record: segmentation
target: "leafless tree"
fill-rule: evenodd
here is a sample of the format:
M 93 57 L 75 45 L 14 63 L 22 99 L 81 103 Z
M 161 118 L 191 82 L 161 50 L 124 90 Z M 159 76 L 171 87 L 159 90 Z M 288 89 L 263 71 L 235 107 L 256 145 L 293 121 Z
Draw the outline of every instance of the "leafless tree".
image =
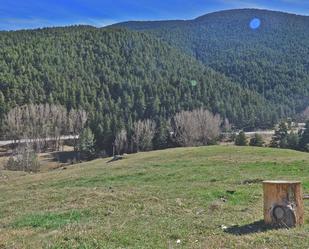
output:
M 76 110 L 72 109 L 69 113 L 65 107 L 58 105 L 41 104 L 39 105 L 30 104 L 12 109 L 6 116 L 6 123 L 8 127 L 8 138 L 18 141 L 22 139 L 30 140 L 28 141 L 33 144 L 36 151 L 41 151 L 42 148 L 47 146 L 49 140 L 54 141 L 54 150 L 60 150 L 60 141 L 61 136 L 70 134 L 79 135 L 85 125 L 87 118 L 87 113 L 81 109 Z
M 305 121 L 309 120 L 309 107 L 308 107 L 303 111 L 302 116 L 303 120 Z
M 227 132 L 232 130 L 232 126 L 227 118 L 225 118 L 224 121 L 223 125 L 223 129 L 226 133 Z
M 152 142 L 155 132 L 156 126 L 154 121 L 148 119 L 143 121 L 140 120 L 134 123 L 133 126 L 133 141 L 136 147 L 137 151 L 144 151 L 148 150 L 152 148 Z
M 120 154 L 126 150 L 127 144 L 127 134 L 126 130 L 122 129 L 116 136 L 114 144 L 116 149 L 116 151 L 119 155 Z
M 68 121 L 68 125 L 70 132 L 70 133 L 75 135 L 80 134 L 85 125 L 87 121 L 87 112 L 81 109 L 77 110 L 73 109 L 69 112 L 68 118 L 69 117 Z M 74 142 L 74 149 L 77 150 L 77 140 L 75 137 Z
M 183 111 L 175 115 L 173 119 L 174 135 L 177 143 L 182 146 L 193 146 L 206 145 L 212 143 L 216 140 L 220 133 L 220 127 L 222 123 L 222 120 L 218 114 L 216 116 L 207 110 L 201 109 L 190 111 Z
M 40 167 L 40 165 L 36 154 L 32 147 L 29 143 L 25 143 L 25 144 L 20 145 L 16 148 L 14 152 L 10 157 L 7 162 L 4 166 L 4 169 L 9 170 L 16 171 L 37 172 L 39 171 Z
M 183 111 L 181 112 L 176 114 L 173 119 L 174 136 L 176 140 L 177 143 L 182 146 L 194 146 L 196 142 L 198 137 L 198 133 L 197 126 L 195 123 L 192 119 L 192 112 L 187 111 Z

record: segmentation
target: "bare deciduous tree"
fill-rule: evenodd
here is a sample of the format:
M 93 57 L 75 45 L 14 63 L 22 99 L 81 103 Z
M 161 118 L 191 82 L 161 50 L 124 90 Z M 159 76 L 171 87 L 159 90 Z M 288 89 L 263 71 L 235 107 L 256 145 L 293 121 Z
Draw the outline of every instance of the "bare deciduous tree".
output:
M 80 134 L 85 125 L 87 121 L 87 112 L 81 109 L 78 110 L 72 109 L 69 113 L 68 117 L 69 115 L 68 125 L 70 133 L 75 135 Z M 74 149 L 77 150 L 78 148 L 77 140 L 75 137 L 74 142 Z
M 232 126 L 227 118 L 225 118 L 224 121 L 223 126 L 223 130 L 226 132 L 228 132 L 232 130 Z
M 150 150 L 152 147 L 152 142 L 155 132 L 156 126 L 154 121 L 148 119 L 143 121 L 140 120 L 134 123 L 133 126 L 133 136 L 132 138 L 138 152 L 139 151 L 143 151 Z
M 183 111 L 175 115 L 173 119 L 174 135 L 177 143 L 182 146 L 193 146 L 206 145 L 212 143 L 216 140 L 220 133 L 220 128 L 222 121 L 219 115 L 215 115 L 207 110 L 202 109 L 198 109 L 193 111 Z
M 196 142 L 198 136 L 198 132 L 197 127 L 192 121 L 192 113 L 188 111 L 183 111 L 181 112 L 176 114 L 173 119 L 174 136 L 176 140 L 177 143 L 182 146 L 194 146 Z
M 302 117 L 304 120 L 305 121 L 309 120 L 309 107 L 308 107 L 303 111 L 302 116 Z
M 36 154 L 32 147 L 29 143 L 24 143 L 26 144 L 20 145 L 15 149 L 15 151 L 10 157 L 7 162 L 4 166 L 4 169 L 14 171 L 15 171 L 38 172 L 40 168 L 40 165 Z
M 8 138 L 18 141 L 22 139 L 30 140 L 28 141 L 33 144 L 36 151 L 40 151 L 42 147 L 47 146 L 48 141 L 53 141 L 55 151 L 60 148 L 60 139 L 62 135 L 67 135 L 71 134 L 75 135 L 79 135 L 83 128 L 87 120 L 87 114 L 83 109 L 76 110 L 72 109 L 69 113 L 65 107 L 58 105 L 41 104 L 39 105 L 31 104 L 13 108 L 6 116 L 6 123 L 8 127 Z
M 124 129 L 120 131 L 116 136 L 114 144 L 116 149 L 116 151 L 119 155 L 120 154 L 126 150 L 127 144 L 127 134 L 126 129 L 125 131 Z

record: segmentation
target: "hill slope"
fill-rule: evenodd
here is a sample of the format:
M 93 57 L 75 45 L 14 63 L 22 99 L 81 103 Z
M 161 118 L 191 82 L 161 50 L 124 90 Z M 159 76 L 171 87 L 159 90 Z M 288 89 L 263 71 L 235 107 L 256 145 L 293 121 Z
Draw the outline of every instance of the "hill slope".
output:
M 188 21 L 136 22 L 127 22 L 114 25 L 135 30 L 148 32 L 168 42 L 172 45 L 181 49 L 187 53 L 194 56 L 205 64 L 231 78 L 234 82 L 257 92 L 279 106 L 279 113 L 284 116 L 299 112 L 309 105 L 309 54 L 309 17 L 265 10 L 247 9 L 232 10 L 213 13 Z M 254 30 L 250 28 L 250 21 L 254 18 L 260 18 L 261 26 Z
M 309 161 L 308 154 L 294 151 L 264 148 L 221 146 L 195 148 L 184 148 L 129 155 L 124 160 L 107 164 L 105 160 L 99 160 L 47 173 L 19 176 L 2 171 L 0 185 L 0 222 L 1 226 L 0 245 L 4 248 L 115 248 L 217 248 L 296 248 L 306 248 L 309 242 L 308 204 L 306 210 L 305 224 L 302 228 L 287 230 L 264 230 L 261 220 L 263 215 L 262 179 L 279 179 L 302 180 L 306 194 L 309 190 Z M 222 226 L 228 227 L 223 231 Z M 180 244 L 175 243 L 179 238 Z
M 235 85 L 226 77 L 203 65 L 195 59 L 184 54 L 164 42 L 145 34 L 131 31 L 113 29 L 105 30 L 84 26 L 63 28 L 54 28 L 30 31 L 8 32 L 0 32 L 0 117 L 8 110 L 16 105 L 22 105 L 28 103 L 59 103 L 69 108 L 84 107 L 90 114 L 92 125 L 101 138 L 108 142 L 117 131 L 126 126 L 129 131 L 134 120 L 149 118 L 157 121 L 171 117 L 176 112 L 183 109 L 190 109 L 203 106 L 230 119 L 230 121 L 240 126 L 250 123 L 251 125 L 257 122 L 261 124 L 270 123 L 274 118 L 274 108 L 269 104 L 258 94 Z

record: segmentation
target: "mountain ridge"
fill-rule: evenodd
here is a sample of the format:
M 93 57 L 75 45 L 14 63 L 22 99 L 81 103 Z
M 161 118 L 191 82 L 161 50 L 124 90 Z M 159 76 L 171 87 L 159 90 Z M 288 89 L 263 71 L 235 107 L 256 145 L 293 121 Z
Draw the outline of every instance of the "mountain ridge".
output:
M 110 149 L 115 136 L 121 129 L 132 130 L 132 125 L 136 120 L 153 119 L 159 124 L 172 117 L 176 112 L 203 107 L 228 119 L 237 127 L 252 127 L 272 124 L 276 119 L 276 108 L 255 92 L 232 83 L 227 77 L 204 65 L 199 61 L 162 41 L 148 34 L 122 29 L 96 29 L 89 27 L 72 27 L 70 28 L 55 28 L 7 33 L 0 33 L 0 124 L 8 111 L 16 106 L 47 103 L 65 106 L 69 109 L 74 108 L 83 108 L 89 113 L 89 124 L 96 136 L 100 148 Z
M 232 15 L 221 16 L 220 19 L 211 17 L 212 22 L 206 23 L 204 18 L 186 25 L 178 25 L 177 21 L 167 26 L 159 26 L 142 32 L 120 26 L 116 27 L 98 28 L 87 26 L 78 26 L 9 32 L 0 32 L 0 124 L 8 111 L 16 106 L 33 103 L 38 104 L 46 103 L 63 105 L 69 108 L 84 108 L 89 114 L 89 125 L 95 134 L 98 148 L 109 151 L 117 133 L 123 129 L 131 133 L 134 121 L 152 119 L 160 126 L 181 110 L 190 110 L 203 107 L 230 120 L 237 128 L 249 130 L 270 127 L 280 119 L 295 116 L 309 105 L 309 57 L 309 26 L 303 25 L 304 19 L 292 16 L 281 18 L 267 12 L 269 23 L 265 25 L 265 16 L 260 16 L 262 23 L 259 29 L 251 30 L 248 25 L 252 17 L 251 10 Z M 282 28 L 276 29 L 280 23 L 288 24 Z
M 197 21 L 200 21 L 205 18 L 212 17 L 218 15 L 234 13 L 240 11 L 249 11 L 265 13 L 280 14 L 293 16 L 298 17 L 307 17 L 309 20 L 309 15 L 305 15 L 289 12 L 280 11 L 276 10 L 265 9 L 253 8 L 241 8 L 237 9 L 232 9 L 220 10 L 212 12 L 207 13 L 190 19 L 178 19 L 156 20 L 132 20 L 120 22 L 118 22 L 101 28 L 103 28 L 117 27 L 117 26 L 121 27 L 125 25 L 132 24 L 141 24 L 146 23 L 150 24 L 165 23 L 163 24 L 176 23 L 185 24 Z
M 155 22 L 154 27 L 152 22 L 130 22 L 117 24 L 111 27 L 119 27 L 146 32 L 167 42 L 171 45 L 194 57 L 206 65 L 223 74 L 237 84 L 257 92 L 274 103 L 281 103 L 282 116 L 292 116 L 301 111 L 309 104 L 309 58 L 305 55 L 309 53 L 309 17 L 276 11 L 253 9 L 235 9 L 207 14 L 192 20 L 165 26 L 165 22 Z M 253 18 L 259 18 L 261 23 L 257 29 L 250 28 L 250 23 Z

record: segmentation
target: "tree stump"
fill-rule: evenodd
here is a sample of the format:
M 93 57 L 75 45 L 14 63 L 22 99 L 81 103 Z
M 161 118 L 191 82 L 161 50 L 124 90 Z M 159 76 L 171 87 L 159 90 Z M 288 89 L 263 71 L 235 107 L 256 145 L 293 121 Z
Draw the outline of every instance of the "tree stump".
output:
M 297 181 L 263 181 L 264 201 L 264 219 L 265 223 L 275 226 L 291 228 L 303 224 L 304 220 L 304 209 L 303 198 L 302 193 L 301 182 Z

